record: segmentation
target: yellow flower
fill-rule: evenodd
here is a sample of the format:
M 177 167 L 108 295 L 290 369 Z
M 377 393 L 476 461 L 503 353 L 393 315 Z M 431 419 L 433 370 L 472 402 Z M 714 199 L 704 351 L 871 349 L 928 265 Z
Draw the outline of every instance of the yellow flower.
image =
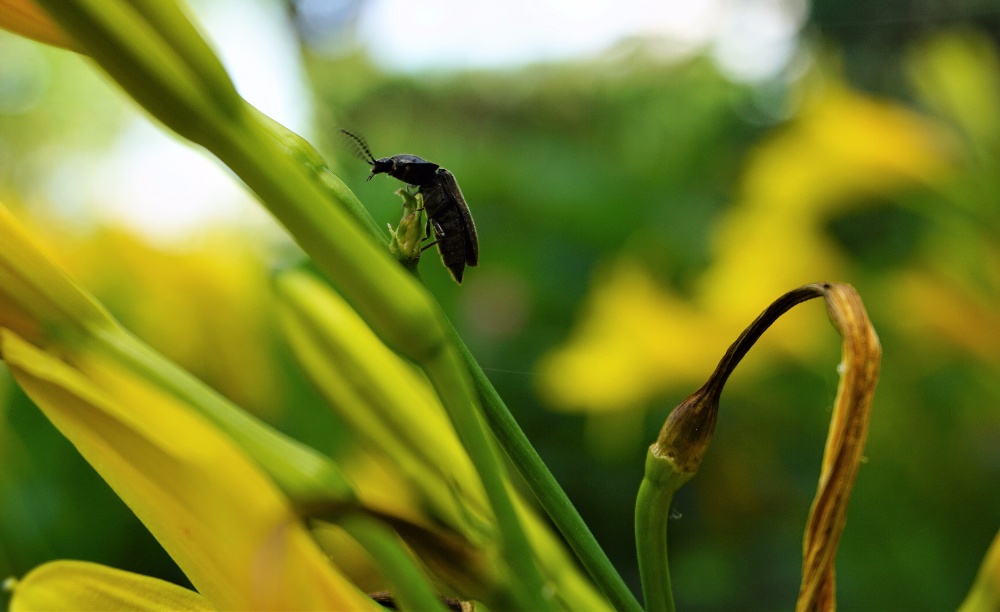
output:
M 52 260 L 4 208 L 0 205 L 0 328 L 6 327 L 24 336 L 33 344 L 56 354 L 79 356 L 88 351 L 108 356 L 127 366 L 132 373 L 179 397 L 234 439 L 260 464 L 296 504 L 304 506 L 339 504 L 352 498 L 352 493 L 336 466 L 327 458 L 263 424 L 142 343 L 120 326 L 96 300 L 77 285 Z
M 824 223 L 860 195 L 889 192 L 922 181 L 938 180 L 947 167 L 936 142 L 937 132 L 930 123 L 896 105 L 869 99 L 827 80 L 791 124 L 751 152 L 733 208 L 717 227 L 713 237 L 714 260 L 689 299 L 661 286 L 640 262 L 622 259 L 596 278 L 584 313 L 565 345 L 545 356 L 539 365 L 541 393 L 558 409 L 597 412 L 638 408 L 660 392 L 701 381 L 732 338 L 774 297 L 790 287 L 840 275 L 844 267 L 840 253 L 824 234 Z M 752 364 L 762 365 L 761 355 L 778 351 L 801 356 L 810 355 L 817 347 L 819 322 L 795 313 L 775 329 Z
M 73 609 L 90 610 L 154 610 L 195 611 L 215 609 L 206 599 L 197 593 L 164 581 L 92 563 L 77 561 L 57 561 L 44 564 L 34 569 L 21 580 L 13 583 L 14 597 L 9 608 L 14 612 L 40 610 L 69 610 Z
M 330 170 L 310 145 L 254 108 L 239 95 L 218 58 L 187 17 L 181 1 L 135 2 L 124 0 L 37 0 L 86 50 L 95 63 L 162 124 L 214 153 L 246 183 L 359 311 L 387 345 L 418 364 L 431 381 L 477 470 L 494 516 L 503 573 L 510 577 L 498 602 L 545 608 L 548 598 L 503 478 L 499 456 L 477 414 L 478 401 L 447 322 L 428 292 L 383 249 L 388 240 L 356 198 Z M 260 465 L 299 509 L 315 514 L 330 513 L 358 502 L 329 459 L 261 425 L 114 325 L 104 333 L 79 335 L 142 379 L 177 396 L 235 440 Z M 401 584 L 417 585 L 412 572 L 398 564 Z M 422 598 L 417 589 L 406 588 L 414 599 Z M 390 537 L 375 544 L 392 546 Z
M 186 574 L 196 588 L 214 607 L 233 609 L 360 609 L 369 601 L 336 571 L 310 536 L 286 497 L 243 451 L 196 412 L 102 354 L 87 351 L 77 355 L 84 365 L 78 369 L 35 347 L 11 331 L 1 331 L 0 352 L 20 386 L 148 528 Z M 113 384 L 101 384 L 101 380 L 114 380 Z M 17 604 L 19 588 L 13 598 Z
M 136 340 L 117 324 L 100 304 L 80 288 L 48 258 L 6 210 L 0 207 L 0 355 L 21 387 L 152 532 L 211 605 L 226 608 L 360 608 L 371 602 L 334 569 L 298 516 L 295 506 L 308 503 L 352 504 L 353 494 L 330 461 L 273 431 L 226 402 Z M 27 581 L 15 593 L 15 601 L 32 601 L 31 584 L 52 585 L 52 575 L 44 582 Z
M 0 205 L 0 237 L 2 248 L 0 255 L 0 326 L 13 329 L 35 341 L 47 340 L 78 341 L 84 337 L 103 333 L 117 325 L 108 312 L 91 297 L 79 289 L 62 270 L 46 261 L 42 262 L 41 250 L 32 238 L 13 218 L 7 209 Z
M 267 315 L 273 310 L 265 266 L 248 233 L 208 231 L 194 245 L 172 250 L 159 248 L 120 228 L 102 228 L 83 236 L 63 232 L 43 219 L 29 225 L 79 283 L 91 289 L 109 307 L 129 330 L 247 410 L 270 420 L 277 418 L 282 407 L 282 390 L 273 347 L 273 330 Z

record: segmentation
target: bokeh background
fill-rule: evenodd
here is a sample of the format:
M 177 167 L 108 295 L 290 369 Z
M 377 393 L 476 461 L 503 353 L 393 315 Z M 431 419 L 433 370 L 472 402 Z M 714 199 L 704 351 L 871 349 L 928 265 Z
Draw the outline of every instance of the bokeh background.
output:
M 669 9 L 656 2 L 407 3 L 385 0 L 193 1 L 194 12 L 249 100 L 314 143 L 382 224 L 399 221 L 398 184 L 385 176 L 366 183 L 367 169 L 336 136 L 342 126 L 364 133 L 377 156 L 411 152 L 447 166 L 458 178 L 478 224 L 482 263 L 457 287 L 430 251 L 421 266 L 423 276 L 626 580 L 637 590 L 631 517 L 645 452 L 670 408 L 699 386 L 737 333 L 771 300 L 797 285 L 820 280 L 850 281 L 863 295 L 886 352 L 867 447 L 837 565 L 839 602 L 844 609 L 947 609 L 961 603 L 1000 518 L 1000 2 L 709 0 Z M 293 362 L 275 327 L 269 282 L 273 270 L 302 263 L 297 250 L 221 165 L 160 131 L 84 59 L 0 32 L 0 198 L 127 327 L 244 407 L 331 454 L 350 445 Z M 777 324 L 735 374 L 723 397 L 715 439 L 699 473 L 678 495 L 670 538 L 675 595 L 680 609 L 788 609 L 794 604 L 800 574 L 801 536 L 815 486 L 837 378 L 839 344 L 820 303 L 809 302 Z M 20 575 L 50 558 L 82 558 L 181 582 L 185 579 L 128 510 L 0 370 L 0 576 Z

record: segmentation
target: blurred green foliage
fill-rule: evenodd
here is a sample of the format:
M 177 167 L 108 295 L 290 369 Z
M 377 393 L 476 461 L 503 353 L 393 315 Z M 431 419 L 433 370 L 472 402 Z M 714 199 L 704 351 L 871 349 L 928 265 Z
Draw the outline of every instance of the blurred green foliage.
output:
M 662 287 L 682 297 L 692 295 L 712 260 L 713 231 L 736 205 L 751 151 L 788 130 L 801 108 L 802 82 L 793 80 L 750 86 L 727 82 L 705 58 L 666 64 L 641 43 L 627 43 L 601 58 L 569 65 L 540 65 L 511 71 L 401 76 L 383 74 L 360 55 L 326 58 L 305 54 L 322 129 L 316 143 L 381 224 L 397 222 L 400 208 L 395 182 L 382 176 L 366 184 L 368 169 L 335 139 L 340 126 L 363 132 L 377 157 L 407 152 L 438 162 L 456 174 L 476 219 L 483 263 L 458 287 L 429 250 L 420 271 L 516 416 L 628 583 L 639 589 L 630 524 L 645 451 L 670 408 L 698 385 L 679 385 L 625 414 L 590 415 L 555 411 L 539 399 L 538 360 L 569 338 L 601 274 L 624 256 L 642 263 Z M 815 24 L 836 57 L 844 49 L 846 77 L 856 85 L 910 105 L 936 122 L 950 173 L 856 198 L 825 221 L 825 238 L 837 247 L 839 279 L 854 284 L 865 299 L 884 346 L 883 374 L 875 400 L 866 464 L 861 470 L 837 564 L 838 600 L 847 609 L 942 609 L 960 603 L 1000 522 L 1000 212 L 1000 136 L 982 121 L 999 121 L 995 42 L 973 26 L 956 35 L 975 49 L 954 55 L 934 37 L 953 23 L 912 7 L 891 17 L 921 26 L 906 36 L 884 36 L 885 20 L 852 16 L 850 30 L 821 2 Z M 836 378 L 837 339 L 830 330 L 822 351 L 806 359 L 770 357 L 751 373 L 737 372 L 724 396 L 715 439 L 698 476 L 679 492 L 670 539 L 675 594 L 679 609 L 790 608 L 798 591 L 802 534 L 815 485 Z M 181 582 L 185 579 L 134 517 L 3 374 L 0 381 L 0 575 L 21 574 L 47 559 L 80 558 Z M 0 200 L 26 209 L 45 201 L 37 166 L 64 163 L 58 150 L 104 146 L 131 110 L 77 58 L 0 34 L 5 59 L 0 69 L 0 107 L 16 81 L 34 102 L 0 109 Z M 285 429 L 326 451 L 342 445 L 333 422 L 274 336 L 268 299 L 259 295 L 259 342 L 277 389 L 261 411 Z M 112 261 L 79 276 L 137 334 L 223 390 L 240 372 L 201 368 L 165 345 L 179 326 L 151 290 L 126 301 L 119 294 L 135 271 Z M 957 87 L 939 79 L 966 73 L 989 110 L 978 124 L 940 95 Z M 595 435 L 612 437 L 628 425 L 639 430 L 607 453 L 590 444 Z M 896 44 L 883 63 L 858 40 Z M 225 337 L 198 344 L 210 356 Z M 262 280 L 273 261 L 250 264 Z M 901 67 L 890 80 L 876 78 L 891 66 Z M 804 43 L 802 54 L 815 54 L 820 45 Z M 807 316 L 824 317 L 818 305 Z M 155 269 L 172 266 L 169 255 Z
M 695 387 L 683 387 L 651 402 L 639 442 L 610 461 L 586 452 L 587 427 L 612 437 L 630 416 L 584 417 L 554 413 L 538 400 L 534 365 L 541 354 L 564 341 L 597 270 L 625 253 L 646 263 L 664 286 L 684 295 L 709 264 L 710 231 L 731 201 L 748 149 L 770 133 L 780 133 L 787 98 L 768 108 L 760 91 L 724 82 L 706 61 L 663 67 L 637 49 L 612 61 L 570 66 L 540 66 L 513 73 L 379 79 L 359 92 L 342 86 L 336 75 L 367 72 L 363 58 L 313 62 L 311 72 L 318 95 L 331 114 L 329 133 L 338 123 L 364 131 L 378 156 L 410 151 L 447 165 L 460 180 L 480 229 L 484 264 L 458 289 L 434 266 L 423 265 L 424 276 L 457 317 L 460 330 L 620 570 L 636 585 L 628 524 L 643 453 L 667 410 Z M 838 563 L 839 600 L 845 607 L 927 609 L 955 606 L 961 600 L 1000 521 L 1000 500 L 994 487 L 1000 466 L 995 449 L 1000 413 L 996 370 L 999 345 L 991 341 L 991 355 L 974 355 L 929 327 L 917 328 L 887 295 L 886 280 L 939 255 L 933 246 L 951 217 L 961 215 L 981 226 L 954 230 L 953 244 L 938 245 L 952 254 L 985 241 L 991 246 L 949 275 L 988 277 L 978 298 L 997 304 L 997 260 L 983 259 L 998 246 L 994 188 L 976 195 L 975 211 L 956 211 L 955 192 L 983 170 L 960 158 L 955 178 L 929 186 L 913 186 L 886 194 L 859 197 L 826 223 L 826 237 L 847 261 L 841 272 L 867 299 L 885 348 L 884 374 L 876 398 L 869 448 L 870 463 L 862 469 Z M 716 438 L 698 477 L 679 493 L 671 549 L 676 597 L 680 608 L 790 607 L 799 575 L 801 533 L 814 485 L 836 378 L 837 346 L 831 332 L 826 355 L 806 363 L 776 361 L 751 379 L 737 375 L 724 397 Z M 380 181 L 363 184 L 364 166 L 345 160 L 360 198 L 389 221 L 398 214 L 398 204 Z M 513 307 L 527 311 L 515 329 L 489 323 Z M 981 161 L 997 169 L 991 152 Z

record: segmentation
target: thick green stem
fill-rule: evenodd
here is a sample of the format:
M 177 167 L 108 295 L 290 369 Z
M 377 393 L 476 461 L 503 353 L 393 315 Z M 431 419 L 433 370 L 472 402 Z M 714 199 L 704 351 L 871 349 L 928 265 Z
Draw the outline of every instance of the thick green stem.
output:
M 422 366 L 435 387 L 483 482 L 495 514 L 506 563 L 527 608 L 548 608 L 542 592 L 542 581 L 503 479 L 502 465 L 478 419 L 477 400 L 434 301 L 382 248 L 386 241 L 351 193 L 324 168 L 311 147 L 267 119 L 240 98 L 221 65 L 181 11 L 120 0 L 41 0 L 41 4 L 132 97 L 171 129 L 212 152 L 244 180 L 387 345 Z
M 254 130 L 251 122 L 249 131 L 231 131 L 232 140 L 222 139 L 213 143 L 215 153 L 248 182 L 275 215 L 387 345 L 418 364 L 425 372 L 435 388 L 483 482 L 497 521 L 504 554 L 516 583 L 520 585 L 516 592 L 528 609 L 548 608 L 542 596 L 542 581 L 504 482 L 501 463 L 477 419 L 476 397 L 446 332 L 444 320 L 429 294 L 408 276 L 398 264 L 363 237 L 359 228 L 343 218 L 343 213 L 325 201 L 311 197 L 316 186 L 289 179 L 297 173 L 280 167 L 288 159 L 274 149 L 275 141 Z
M 527 438 L 495 389 L 457 332 L 452 328 L 453 338 L 470 373 L 482 403 L 484 416 L 494 435 L 507 455 L 515 465 L 536 498 L 567 542 L 600 590 L 617 610 L 635 612 L 643 609 L 620 576 L 569 499 Z
M 380 522 L 366 515 L 359 513 L 353 513 L 339 517 L 336 522 L 342 528 L 368 552 L 381 572 L 394 588 L 393 595 L 405 610 L 425 610 L 429 612 L 445 612 L 445 607 L 432 590 L 426 576 L 410 556 L 398 535 Z
M 521 586 L 515 592 L 529 609 L 545 609 L 550 607 L 542 595 L 542 580 L 531 553 L 531 549 L 506 487 L 502 463 L 478 419 L 476 396 L 446 329 L 448 324 L 429 294 L 382 251 L 367 255 L 372 244 L 361 237 L 355 225 L 342 221 L 332 226 L 322 222 L 326 215 L 340 216 L 340 210 L 310 207 L 306 200 L 296 199 L 292 187 L 296 183 L 274 168 L 281 155 L 270 154 L 275 141 L 235 133 L 244 146 L 219 146 L 215 152 L 242 176 L 251 177 L 249 183 L 278 218 L 384 342 L 396 351 L 415 362 L 424 370 L 439 396 L 482 481 L 497 521 L 503 550 L 514 580 Z M 391 264 L 388 268 L 381 266 L 381 257 Z M 260 163 L 271 158 L 271 164 Z
M 651 478 L 651 462 L 656 460 L 651 453 L 647 458 L 647 466 L 646 475 L 641 483 L 636 503 L 635 516 L 635 537 L 646 612 L 671 612 L 675 610 L 668 564 L 667 543 L 667 532 L 670 506 L 676 487 L 666 486 L 655 477 Z

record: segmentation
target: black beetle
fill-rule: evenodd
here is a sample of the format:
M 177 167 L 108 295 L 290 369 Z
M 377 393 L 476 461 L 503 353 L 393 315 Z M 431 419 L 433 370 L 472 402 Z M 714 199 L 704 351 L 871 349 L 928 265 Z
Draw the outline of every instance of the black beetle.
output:
M 479 253 L 477 233 L 469 208 L 452 173 L 436 164 L 409 153 L 375 159 L 363 138 L 346 130 L 341 130 L 354 144 L 357 155 L 373 167 L 367 181 L 378 174 L 385 173 L 405 183 L 417 187 L 422 196 L 429 226 L 433 227 L 435 242 L 427 247 L 436 244 L 443 262 L 457 283 L 461 284 L 465 266 L 477 266 Z

